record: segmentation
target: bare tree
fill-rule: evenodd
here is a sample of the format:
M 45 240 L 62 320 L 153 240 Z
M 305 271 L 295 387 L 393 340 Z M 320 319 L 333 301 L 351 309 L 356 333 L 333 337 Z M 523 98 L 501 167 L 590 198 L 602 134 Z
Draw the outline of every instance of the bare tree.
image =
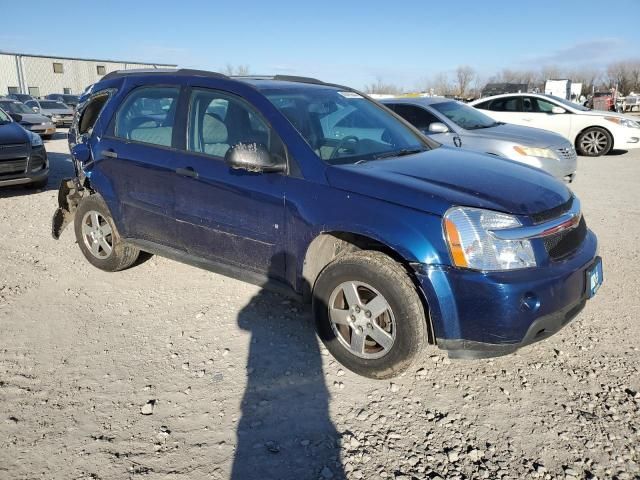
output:
M 382 77 L 377 77 L 376 82 L 365 86 L 365 92 L 371 94 L 389 94 L 396 95 L 401 93 L 403 91 L 398 86 L 388 83 L 383 82 Z
M 241 65 L 235 66 L 231 63 L 227 63 L 223 69 L 223 73 L 228 76 L 244 76 L 249 75 L 250 69 L 249 65 Z
M 630 62 L 629 68 L 630 82 L 631 82 L 630 89 L 635 93 L 640 93 L 640 59 Z
M 624 94 L 629 93 L 629 88 L 633 82 L 631 79 L 631 74 L 629 64 L 629 62 L 621 61 L 610 64 L 607 69 L 607 77 L 610 87 L 617 87 L 618 91 Z
M 434 94 L 442 96 L 447 95 L 454 93 L 452 83 L 449 76 L 446 72 L 439 72 L 430 79 L 427 84 L 428 90 L 432 89 Z
M 457 92 L 459 96 L 464 97 L 471 83 L 476 75 L 475 71 L 472 67 L 468 66 L 459 66 L 456 70 L 456 82 Z

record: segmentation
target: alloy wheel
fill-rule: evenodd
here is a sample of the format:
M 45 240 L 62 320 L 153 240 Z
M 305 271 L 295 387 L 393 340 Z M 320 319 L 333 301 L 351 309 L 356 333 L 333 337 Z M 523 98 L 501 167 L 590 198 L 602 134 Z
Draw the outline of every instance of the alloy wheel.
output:
M 383 357 L 390 351 L 395 341 L 396 333 L 396 324 L 393 312 L 387 300 L 373 287 L 363 282 L 349 281 L 338 285 L 331 294 L 328 305 L 330 322 L 334 333 L 342 345 L 351 353 L 361 358 L 372 359 Z
M 593 155 L 601 154 L 606 148 L 608 143 L 608 139 L 605 133 L 601 131 L 597 130 L 593 130 L 584 134 L 580 141 L 580 145 L 583 151 Z
M 94 257 L 103 260 L 109 257 L 113 250 L 113 235 L 112 228 L 104 217 L 98 211 L 90 210 L 83 215 L 82 224 L 82 235 L 85 245 Z

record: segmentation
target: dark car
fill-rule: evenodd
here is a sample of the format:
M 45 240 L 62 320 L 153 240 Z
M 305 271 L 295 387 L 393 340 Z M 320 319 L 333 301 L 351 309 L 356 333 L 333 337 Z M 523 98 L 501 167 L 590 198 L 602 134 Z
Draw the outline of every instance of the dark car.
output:
M 58 101 L 70 107 L 75 109 L 78 105 L 80 96 L 79 95 L 65 94 L 49 94 L 45 96 L 46 99 L 51 100 Z
M 0 108 L 0 186 L 23 185 L 35 188 L 43 188 L 47 184 L 49 168 L 46 152 L 42 140 L 38 135 L 26 130 Z
M 8 98 L 19 101 L 19 102 L 24 103 L 30 100 L 35 100 L 33 99 L 35 98 L 30 95 L 26 94 L 12 93 L 14 94 L 8 94 L 7 97 Z
M 311 303 L 320 337 L 337 360 L 366 377 L 387 378 L 405 370 L 428 341 L 458 357 L 481 357 L 505 354 L 555 333 L 577 315 L 602 283 L 602 267 L 595 235 L 586 227 L 579 201 L 564 184 L 540 170 L 487 155 L 446 147 L 425 137 L 390 110 L 350 88 L 306 78 L 286 77 L 234 78 L 207 72 L 181 70 L 107 74 L 95 87 L 76 118 L 70 143 L 77 176 L 62 182 L 52 228 L 55 239 L 72 219 L 78 244 L 89 263 L 108 272 L 133 266 L 141 251 L 158 254 L 289 293 Z M 202 294 L 215 299 L 215 291 Z
M 26 129 L 38 134 L 43 138 L 47 139 L 52 137 L 56 132 L 56 127 L 51 119 L 43 115 L 36 113 L 30 108 L 19 101 L 8 98 L 0 98 L 0 107 L 16 121 Z

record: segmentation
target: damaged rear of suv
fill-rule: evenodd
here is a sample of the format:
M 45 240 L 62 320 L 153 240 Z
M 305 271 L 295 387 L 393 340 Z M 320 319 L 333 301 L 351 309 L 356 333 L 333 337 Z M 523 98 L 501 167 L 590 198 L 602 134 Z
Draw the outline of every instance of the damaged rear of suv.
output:
M 544 172 L 506 160 L 444 147 L 426 138 L 391 111 L 354 90 L 308 78 L 275 76 L 234 78 L 210 72 L 175 70 L 110 73 L 95 85 L 81 106 L 69 136 L 76 177 L 62 181 L 52 234 L 57 239 L 66 225 L 73 222 L 77 242 L 86 259 L 101 270 L 118 271 L 133 265 L 143 250 L 285 292 L 311 303 L 319 336 L 334 356 L 349 369 L 369 377 L 386 378 L 403 372 L 427 342 L 449 351 L 451 356 L 476 358 L 506 354 L 556 332 L 577 315 L 602 282 L 602 266 L 595 236 L 586 226 L 578 199 L 562 184 Z

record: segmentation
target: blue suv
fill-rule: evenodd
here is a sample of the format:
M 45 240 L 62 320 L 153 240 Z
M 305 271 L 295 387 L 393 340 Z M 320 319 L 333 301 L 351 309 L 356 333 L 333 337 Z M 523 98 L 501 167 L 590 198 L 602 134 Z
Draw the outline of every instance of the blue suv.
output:
M 311 303 L 319 336 L 337 360 L 357 374 L 385 379 L 403 371 L 428 342 L 448 351 L 451 357 L 476 358 L 506 354 L 556 332 L 579 313 L 603 281 L 595 234 L 587 229 L 578 200 L 565 185 L 542 171 L 499 158 L 448 148 L 428 139 L 387 108 L 352 89 L 308 78 L 275 76 L 234 78 L 214 73 L 190 70 L 114 72 L 92 87 L 80 105 L 69 138 L 77 176 L 62 182 L 53 223 L 54 238 L 73 220 L 78 244 L 89 263 L 108 272 L 133 266 L 141 252 L 157 254 L 292 294 Z

